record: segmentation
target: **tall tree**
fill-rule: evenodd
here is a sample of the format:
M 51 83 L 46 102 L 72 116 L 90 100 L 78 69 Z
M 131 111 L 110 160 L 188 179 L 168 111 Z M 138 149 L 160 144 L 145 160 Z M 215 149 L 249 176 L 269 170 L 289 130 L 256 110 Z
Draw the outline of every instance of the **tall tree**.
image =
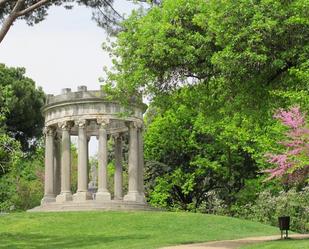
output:
M 29 78 L 25 76 L 25 68 L 9 68 L 2 64 L 0 64 L 0 89 L 10 89 L 10 96 L 7 95 L 2 99 L 6 101 L 6 110 L 4 123 L 6 132 L 12 137 L 16 139 L 21 143 L 23 150 L 27 151 L 35 144 L 36 140 L 41 134 L 44 123 L 43 117 L 41 113 L 41 109 L 44 104 L 45 96 L 41 88 L 35 88 L 35 82 Z M 0 104 L 1 102 L 1 95 L 0 97 Z
M 123 23 L 124 31 L 119 33 L 116 41 L 106 47 L 114 57 L 114 69 L 107 72 L 107 84 L 104 89 L 114 94 L 120 100 L 125 100 L 138 93 L 152 97 L 152 110 L 145 136 L 145 152 L 148 162 L 148 176 L 151 199 L 155 203 L 179 206 L 186 209 L 199 206 L 207 197 L 208 190 L 223 188 L 219 193 L 226 198 L 227 203 L 232 203 L 235 193 L 246 186 L 249 178 L 255 180 L 259 171 L 269 166 L 265 161 L 264 154 L 268 151 L 278 151 L 275 139 L 280 139 L 280 128 L 272 118 L 272 111 L 298 103 L 304 110 L 309 110 L 309 63 L 308 59 L 309 43 L 309 3 L 305 0 L 255 0 L 251 1 L 243 0 L 236 1 L 222 0 L 165 0 L 161 6 L 155 7 L 148 12 L 136 11 Z M 218 180 L 214 183 L 210 182 L 201 182 L 208 177 Z M 254 199 L 256 187 L 251 193 Z
M 235 98 L 242 93 L 251 98 L 252 102 L 260 98 L 269 98 L 268 93 L 270 89 L 276 88 L 276 94 L 280 94 L 282 87 L 289 87 L 301 94 L 305 94 L 308 84 L 309 14 L 309 3 L 305 0 L 295 0 L 291 1 L 279 0 L 264 1 L 260 0 L 249 1 L 207 0 L 165 0 L 161 6 L 152 8 L 148 13 L 136 12 L 128 20 L 123 23 L 124 31 L 119 33 L 118 40 L 109 48 L 114 57 L 115 73 L 109 72 L 110 85 L 117 84 L 118 93 L 127 93 L 129 97 L 136 91 L 154 94 L 171 91 L 184 85 L 200 84 L 206 84 L 212 89 L 225 84 L 225 93 L 229 92 Z

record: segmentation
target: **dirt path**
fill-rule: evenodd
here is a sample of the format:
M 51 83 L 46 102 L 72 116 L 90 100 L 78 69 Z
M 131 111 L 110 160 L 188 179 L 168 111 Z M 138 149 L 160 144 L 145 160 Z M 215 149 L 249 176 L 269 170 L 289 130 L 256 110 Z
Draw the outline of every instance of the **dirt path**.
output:
M 241 239 L 233 240 L 214 241 L 210 242 L 191 244 L 182 245 L 166 247 L 160 249 L 236 249 L 242 246 L 263 242 L 276 240 L 280 239 L 280 236 L 265 236 L 263 237 L 250 237 Z M 289 235 L 289 238 L 294 239 L 309 239 L 309 234 L 292 234 L 294 235 Z

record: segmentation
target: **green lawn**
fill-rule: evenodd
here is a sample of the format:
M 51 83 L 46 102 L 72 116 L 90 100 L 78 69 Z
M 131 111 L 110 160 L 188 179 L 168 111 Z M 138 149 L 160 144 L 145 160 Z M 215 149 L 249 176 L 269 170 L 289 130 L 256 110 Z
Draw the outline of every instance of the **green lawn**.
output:
M 305 239 L 301 240 L 282 240 L 270 242 L 266 242 L 253 245 L 249 245 L 244 247 L 241 247 L 241 249 L 309 249 L 309 241 L 308 239 Z
M 149 249 L 169 245 L 185 243 L 190 243 L 213 240 L 233 239 L 250 236 L 256 236 L 278 234 L 278 228 L 268 226 L 253 222 L 226 217 L 219 216 L 198 214 L 179 212 L 180 213 L 159 212 L 65 212 L 59 213 L 19 213 L 0 216 L 0 248 L 51 248 L 55 249 L 70 248 L 98 248 Z

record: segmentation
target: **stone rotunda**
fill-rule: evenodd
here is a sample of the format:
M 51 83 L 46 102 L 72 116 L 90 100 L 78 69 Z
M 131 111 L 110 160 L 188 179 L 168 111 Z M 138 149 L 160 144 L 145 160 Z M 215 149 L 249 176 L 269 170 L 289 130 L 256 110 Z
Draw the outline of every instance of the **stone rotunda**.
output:
M 34 208 L 31 211 L 110 210 L 133 210 L 138 209 L 145 210 L 150 209 L 145 200 L 143 175 L 144 169 L 143 146 L 143 114 L 146 109 L 146 105 L 142 104 L 131 103 L 130 112 L 116 101 L 111 101 L 103 91 L 88 91 L 86 86 L 79 86 L 77 92 L 73 92 L 68 88 L 63 89 L 61 95 L 48 95 L 43 111 L 45 118 L 45 181 L 44 196 L 39 207 Z M 91 136 L 98 138 L 98 151 L 97 188 L 96 194 L 92 194 L 88 188 L 89 182 L 89 168 L 88 143 Z M 78 136 L 78 144 L 77 189 L 76 193 L 72 193 L 71 188 L 71 136 Z M 114 159 L 115 163 L 114 184 L 113 197 L 108 189 L 108 179 L 107 174 L 108 156 L 107 143 L 109 138 L 114 139 Z M 123 144 L 125 135 L 129 136 L 128 169 L 128 192 L 123 194 Z M 132 113 L 125 116 L 124 113 Z

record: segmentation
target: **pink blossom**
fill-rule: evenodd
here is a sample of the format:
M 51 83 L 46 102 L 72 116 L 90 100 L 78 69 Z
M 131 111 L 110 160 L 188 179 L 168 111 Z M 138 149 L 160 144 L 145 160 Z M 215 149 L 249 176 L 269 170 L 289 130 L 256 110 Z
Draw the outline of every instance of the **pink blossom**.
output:
M 300 179 L 299 174 L 308 174 L 309 165 L 306 165 L 299 169 L 299 168 L 295 166 L 299 166 L 300 160 L 296 158 L 300 155 L 305 155 L 309 157 L 309 129 L 305 127 L 305 114 L 306 113 L 302 114 L 299 107 L 297 106 L 291 108 L 287 111 L 281 109 L 273 116 L 280 120 L 283 125 L 287 126 L 290 130 L 286 133 L 286 137 L 290 140 L 278 142 L 286 147 L 286 153 L 277 155 L 269 153 L 265 155 L 268 159 L 267 161 L 272 164 L 276 165 L 276 168 L 268 169 L 264 171 L 270 174 L 269 179 L 276 177 L 281 177 L 287 174 L 289 179 Z
M 296 155 L 300 154 L 303 149 L 304 148 L 299 147 L 301 148 L 295 148 L 287 152 L 287 155 Z
M 278 142 L 278 143 L 283 145 L 287 147 L 296 147 L 304 145 L 304 141 L 300 140 L 296 140 L 292 141 L 288 141 Z
M 305 123 L 305 114 L 303 114 L 300 112 L 300 108 L 297 106 L 290 108 L 290 110 L 289 111 L 285 111 L 281 109 L 274 115 L 274 117 L 280 120 L 285 125 L 294 129 L 295 129 L 304 125 Z

